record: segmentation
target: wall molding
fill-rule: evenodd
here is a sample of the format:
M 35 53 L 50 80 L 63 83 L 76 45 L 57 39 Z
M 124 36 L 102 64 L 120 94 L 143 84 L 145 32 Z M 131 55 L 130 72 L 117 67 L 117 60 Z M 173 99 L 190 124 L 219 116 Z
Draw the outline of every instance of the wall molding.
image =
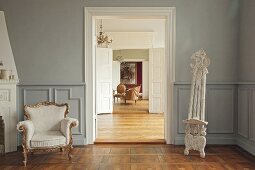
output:
M 32 88 L 26 88 L 28 89 L 23 89 L 23 98 L 22 102 L 23 100 L 23 105 L 28 102 L 26 101 L 27 93 L 27 92 L 32 91 L 43 91 L 47 92 L 47 99 L 48 101 L 52 101 L 51 94 L 50 96 L 51 92 L 51 89 L 49 88 L 36 89 Z
M 247 151 L 253 155 L 255 155 L 255 142 L 249 141 L 251 140 L 246 139 L 243 137 L 238 135 L 236 138 L 236 144 Z
M 222 95 L 224 91 L 230 91 L 231 98 L 229 99 L 232 101 L 232 105 L 229 117 L 229 121 L 232 122 L 231 127 L 231 129 L 226 130 L 224 127 L 224 130 L 211 130 L 210 128 L 210 124 L 208 124 L 207 134 L 234 134 L 234 124 L 235 120 L 234 120 L 236 112 L 235 107 L 236 102 L 235 101 L 235 96 L 236 90 L 235 92 L 236 87 L 232 85 L 230 86 L 226 84 L 222 84 L 218 86 L 216 85 L 215 85 L 207 87 L 207 100 L 206 115 L 206 119 L 210 122 L 209 117 L 208 117 L 211 111 L 213 112 L 215 111 L 210 110 L 211 107 L 211 109 L 215 108 L 210 105 L 211 103 L 212 105 L 211 96 L 213 93 L 213 91 L 221 91 L 221 93 Z
M 236 85 L 239 83 L 237 82 L 232 81 L 234 82 L 231 81 L 230 82 L 228 81 L 210 81 L 212 82 L 209 81 L 205 83 L 208 85 Z M 181 82 L 176 81 L 178 82 L 174 82 L 174 85 L 191 85 L 191 81 L 189 82 L 185 81 L 183 82 L 179 81 Z
M 165 62 L 167 67 L 165 71 L 166 73 L 165 77 L 166 81 L 165 86 L 168 87 L 166 92 L 165 99 L 167 104 L 164 109 L 166 117 L 165 130 L 165 134 L 166 143 L 171 144 L 175 141 L 173 141 L 174 136 L 173 132 L 173 128 L 169 128 L 174 122 L 172 118 L 173 116 L 173 83 L 175 79 L 175 65 L 176 25 L 176 7 L 84 7 L 84 30 L 85 46 L 84 50 L 85 58 L 86 73 L 85 77 L 86 87 L 86 104 L 86 117 L 87 143 L 93 144 L 96 136 L 95 125 L 95 66 L 94 45 L 95 26 L 94 22 L 96 17 L 107 17 L 122 16 L 127 18 L 131 16 L 150 17 L 154 17 L 162 16 L 166 19 L 165 30 L 165 35 L 166 39 L 165 44 Z
M 46 83 L 48 82 L 44 83 L 38 83 L 34 82 L 34 83 L 32 82 L 28 83 L 30 82 L 27 83 L 21 82 L 16 85 L 21 86 L 83 86 L 87 84 L 84 82 L 67 83 L 54 83 L 50 82 Z
M 239 117 L 242 115 L 245 115 L 240 113 L 242 112 L 239 110 L 241 107 L 239 102 L 238 102 L 238 135 L 239 135 L 245 138 L 249 138 L 249 121 L 245 123 L 248 127 L 248 129 L 247 134 L 246 134 L 242 132 L 241 131 L 241 125 L 240 127 L 241 122 L 239 122 L 240 120 L 241 121 Z M 238 101 L 239 99 L 239 98 L 241 94 L 241 92 L 245 92 L 246 94 L 247 101 L 246 105 L 247 103 L 246 107 L 248 110 L 248 116 L 249 118 L 250 107 L 250 93 L 249 95 L 250 89 L 245 87 L 246 88 L 242 87 L 240 88 L 238 88 Z M 250 119 L 248 118 L 247 118 L 248 121 Z
M 234 135 L 222 136 L 218 135 L 220 136 L 211 135 L 209 134 L 206 136 L 207 144 L 211 145 L 209 144 L 214 144 L 218 145 L 216 144 L 229 145 L 234 145 L 236 144 L 236 140 Z M 184 145 L 184 134 L 180 136 L 176 136 L 174 140 L 175 141 L 175 145 Z
M 226 134 L 227 135 L 235 133 L 236 107 L 235 109 L 236 97 L 236 85 L 220 84 L 222 85 L 207 85 L 206 106 L 206 119 L 209 123 L 207 133 L 210 134 L 222 135 Z M 176 134 L 184 134 L 184 126 L 182 120 L 187 118 L 188 112 L 188 108 L 190 93 L 190 86 L 186 84 L 180 85 L 175 85 L 175 103 L 176 127 Z M 227 105 L 221 105 L 226 100 Z M 217 104 L 218 100 L 221 102 Z M 214 124 L 211 124 L 212 120 Z M 215 123 L 218 123 L 216 127 Z M 216 108 L 216 106 L 220 106 Z M 215 117 L 216 114 L 216 119 Z
M 206 81 L 208 82 L 205 84 L 209 85 L 255 85 L 255 82 L 243 81 L 239 82 L 241 81 Z M 173 83 L 175 84 L 173 85 L 191 85 L 191 81 L 187 82 L 189 81 L 177 81 Z
M 79 104 L 78 119 L 80 123 L 82 119 L 82 98 L 80 97 L 73 97 L 72 88 L 54 88 L 54 102 L 58 103 L 57 99 L 58 93 L 58 91 L 67 91 L 68 93 L 68 100 L 74 100 L 78 101 Z M 78 125 L 79 133 L 72 133 L 75 135 L 82 135 L 82 128 L 81 123 L 79 127 Z

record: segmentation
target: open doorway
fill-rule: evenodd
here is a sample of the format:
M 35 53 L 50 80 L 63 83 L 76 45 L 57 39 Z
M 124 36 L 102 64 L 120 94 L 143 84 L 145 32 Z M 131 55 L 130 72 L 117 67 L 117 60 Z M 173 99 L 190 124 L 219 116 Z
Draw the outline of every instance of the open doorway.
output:
M 165 68 L 164 59 L 165 55 L 165 19 L 160 18 L 152 19 L 147 18 L 143 19 L 134 17 L 131 19 L 121 19 L 111 18 L 107 19 L 99 18 L 96 21 L 97 37 L 102 30 L 107 36 L 112 38 L 114 43 L 112 43 L 106 48 L 101 46 L 97 46 L 95 55 L 96 65 L 96 108 L 97 115 L 96 117 L 97 123 L 96 143 L 103 142 L 134 142 L 165 143 L 164 132 L 164 117 L 163 106 L 164 104 L 163 95 L 167 89 L 162 88 L 164 83 L 163 76 Z M 113 95 L 109 89 L 113 89 Z M 104 114 L 109 112 L 111 115 Z M 112 59 L 112 63 L 108 62 Z
M 175 8 L 120 8 L 95 8 L 85 8 L 85 33 L 86 45 L 85 49 L 86 69 L 86 98 L 91 100 L 86 100 L 86 135 L 87 143 L 93 143 L 95 139 L 96 135 L 96 112 L 95 105 L 96 101 L 95 76 L 95 57 L 94 39 L 92 35 L 96 35 L 95 29 L 95 20 L 102 17 L 109 18 L 127 18 L 131 19 L 135 17 L 145 18 L 147 19 L 151 17 L 152 19 L 159 18 L 166 18 L 165 33 L 166 41 L 165 39 L 166 48 L 163 52 L 166 60 L 164 61 L 166 70 L 165 71 L 166 74 L 161 77 L 164 77 L 165 82 L 163 85 L 165 90 L 164 100 L 167 104 L 162 107 L 164 111 L 165 115 L 165 123 L 164 127 L 165 131 L 165 138 L 167 143 L 173 143 L 173 138 L 169 137 L 174 134 L 171 132 L 173 131 L 172 124 L 169 123 L 172 121 L 172 105 L 173 91 L 174 69 L 173 63 L 174 55 L 175 17 Z M 154 106 L 157 106 L 156 101 Z M 168 29 L 171 28 L 171 30 Z

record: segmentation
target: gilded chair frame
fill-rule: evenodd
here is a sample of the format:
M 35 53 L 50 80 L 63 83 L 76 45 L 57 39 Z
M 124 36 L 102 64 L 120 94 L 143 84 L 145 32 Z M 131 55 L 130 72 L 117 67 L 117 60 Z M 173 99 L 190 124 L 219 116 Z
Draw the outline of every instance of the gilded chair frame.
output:
M 27 163 L 27 156 L 30 152 L 32 154 L 36 152 L 50 152 L 59 151 L 63 152 L 64 150 L 67 154 L 70 161 L 72 157 L 71 152 L 71 151 L 73 147 L 72 144 L 73 144 L 72 133 L 71 129 L 78 125 L 74 122 L 72 122 L 69 127 L 70 133 L 69 140 L 68 144 L 64 145 L 59 145 L 51 147 L 46 147 L 30 148 L 27 146 L 26 139 L 27 130 L 25 126 L 23 125 L 21 125 L 18 129 L 18 131 L 22 132 L 22 144 L 24 160 L 23 162 L 25 167 Z M 27 120 L 31 120 L 31 118 L 27 111 L 27 107 L 34 108 L 38 108 L 42 106 L 47 106 L 54 105 L 59 107 L 66 106 L 66 110 L 64 114 L 64 118 L 66 118 L 66 117 L 69 112 L 69 106 L 67 103 L 59 104 L 58 104 L 54 102 L 43 101 L 45 102 L 41 102 L 34 105 L 25 105 L 24 108 L 24 116 L 25 116 Z

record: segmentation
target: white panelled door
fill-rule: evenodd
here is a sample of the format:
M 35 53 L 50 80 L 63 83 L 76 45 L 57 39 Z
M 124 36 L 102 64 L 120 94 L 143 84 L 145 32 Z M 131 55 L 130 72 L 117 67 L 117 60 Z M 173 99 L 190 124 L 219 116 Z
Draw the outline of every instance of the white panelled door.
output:
M 113 61 L 112 66 L 112 86 L 114 90 L 117 90 L 117 87 L 120 83 L 120 62 L 118 61 Z
M 149 112 L 152 113 L 162 113 L 163 111 L 163 92 L 162 94 L 163 86 L 163 80 L 164 52 L 164 48 L 153 48 L 149 50 L 149 95 Z
M 113 108 L 112 97 L 112 64 L 113 58 L 112 53 L 112 49 L 106 48 L 96 48 L 96 112 L 97 114 L 102 113 L 112 113 Z
M 142 64 L 142 95 L 143 99 L 148 100 L 149 98 L 149 61 L 143 61 Z

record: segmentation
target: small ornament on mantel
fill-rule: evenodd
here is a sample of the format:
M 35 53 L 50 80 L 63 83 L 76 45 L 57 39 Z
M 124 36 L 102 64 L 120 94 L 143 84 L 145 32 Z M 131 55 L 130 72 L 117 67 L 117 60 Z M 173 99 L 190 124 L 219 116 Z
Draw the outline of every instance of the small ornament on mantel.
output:
M 205 51 L 205 50 L 201 49 L 193 54 L 191 57 L 192 61 L 191 65 L 193 77 L 192 79 L 190 99 L 189 108 L 188 119 L 182 121 L 184 122 L 186 126 L 185 135 L 185 147 L 184 154 L 187 155 L 189 154 L 189 150 L 196 150 L 200 152 L 200 156 L 201 158 L 205 158 L 205 153 L 204 149 L 206 145 L 206 125 L 209 123 L 205 121 L 205 105 L 206 83 L 206 74 L 208 74 L 208 72 L 207 68 L 210 64 L 210 60 Z

